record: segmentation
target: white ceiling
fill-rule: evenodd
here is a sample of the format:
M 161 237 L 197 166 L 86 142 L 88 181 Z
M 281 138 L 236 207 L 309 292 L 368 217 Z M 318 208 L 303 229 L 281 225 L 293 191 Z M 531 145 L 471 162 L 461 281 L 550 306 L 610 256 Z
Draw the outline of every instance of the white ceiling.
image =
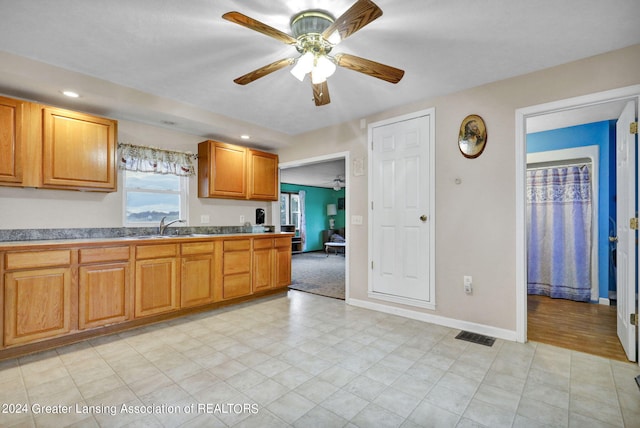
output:
M 288 33 L 290 16 L 304 9 L 322 8 L 338 16 L 356 0 L 292 0 L 284 2 L 213 0 L 109 0 L 0 0 L 0 93 L 27 98 L 113 117 L 155 124 L 209 138 L 238 142 L 240 133 L 251 134 L 250 146 L 276 149 L 292 143 L 296 134 L 371 115 L 397 106 L 564 63 L 639 43 L 638 0 L 603 1 L 599 0 L 455 0 L 375 0 L 385 14 L 334 48 L 334 53 L 346 52 L 404 69 L 407 74 L 397 86 L 341 67 L 329 80 L 331 104 L 321 107 L 314 106 L 310 82 L 298 82 L 285 68 L 245 86 L 236 85 L 232 79 L 276 60 L 295 56 L 295 49 L 274 39 L 222 19 L 224 12 L 236 10 Z M 61 99 L 60 89 L 76 89 L 83 97 L 74 101 Z
M 280 169 L 280 181 L 284 183 L 329 188 L 333 188 L 335 179 L 339 178 L 343 180 L 341 187 L 345 187 L 345 159 L 335 160 L 309 164 L 303 166 Z

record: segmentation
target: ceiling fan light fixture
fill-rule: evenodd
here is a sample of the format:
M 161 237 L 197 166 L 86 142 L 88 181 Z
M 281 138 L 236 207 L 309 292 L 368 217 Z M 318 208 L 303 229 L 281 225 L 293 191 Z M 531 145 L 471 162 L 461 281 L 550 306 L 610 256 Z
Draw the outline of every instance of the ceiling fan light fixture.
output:
M 316 58 L 316 64 L 315 62 L 314 72 L 318 71 L 325 76 L 325 80 L 332 75 L 333 75 L 336 70 L 336 65 L 327 55 L 323 55 Z
M 314 55 L 310 52 L 306 52 L 298 58 L 295 65 L 291 70 L 291 74 L 297 78 L 298 80 L 303 81 L 306 74 L 312 71 L 314 67 Z

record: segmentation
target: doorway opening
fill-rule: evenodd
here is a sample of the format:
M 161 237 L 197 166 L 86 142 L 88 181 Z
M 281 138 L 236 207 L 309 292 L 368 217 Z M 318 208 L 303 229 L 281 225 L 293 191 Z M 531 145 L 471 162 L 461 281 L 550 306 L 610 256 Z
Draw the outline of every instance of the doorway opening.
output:
M 349 211 L 349 188 L 350 164 L 348 151 L 289 162 L 280 163 L 280 184 L 281 194 L 296 194 L 299 202 L 299 219 L 295 238 L 299 242 L 292 258 L 292 284 L 290 288 L 315 294 L 346 300 L 349 296 L 349 229 L 348 225 Z M 342 241 L 339 255 L 332 246 L 329 250 L 324 244 L 339 236 Z
M 523 342 L 530 338 L 528 334 L 528 311 L 530 305 L 540 306 L 540 302 L 530 298 L 528 294 L 528 254 L 526 230 L 527 221 L 526 198 L 526 175 L 528 140 L 528 134 L 556 129 L 569 128 L 573 126 L 617 119 L 630 100 L 637 106 L 640 86 L 635 86 L 521 109 L 516 112 L 516 167 L 517 193 L 516 197 L 517 227 L 517 261 L 516 265 L 517 277 L 517 340 Z M 601 281 L 598 298 L 589 300 L 609 304 L 608 281 Z M 594 316 L 598 316 L 598 310 L 608 313 L 610 319 L 612 307 L 586 303 Z M 600 225 L 606 224 L 599 236 L 606 235 L 609 229 L 608 216 L 600 219 Z M 563 323 L 569 318 L 566 307 L 558 316 L 564 315 Z M 608 278 L 608 271 L 600 272 L 599 279 Z M 557 320 L 549 323 L 545 328 L 551 328 L 557 324 Z M 634 298 L 633 311 L 637 313 L 638 303 Z M 603 260 L 597 265 L 608 266 L 608 260 Z M 588 323 L 582 322 L 582 328 L 591 329 Z M 635 361 L 635 351 L 629 355 L 629 359 Z M 633 267 L 636 263 L 637 256 L 633 254 Z M 606 251 L 598 257 L 608 257 Z M 613 175 L 618 167 L 614 164 Z M 634 203 L 637 196 L 637 192 L 633 195 Z M 531 327 L 539 320 L 532 321 Z M 635 288 L 635 280 L 630 286 Z M 611 341 L 618 341 L 616 336 Z M 627 294 L 635 293 L 635 289 Z M 572 346 L 568 342 L 565 347 Z M 633 347 L 637 346 L 634 340 Z M 578 349 L 587 353 L 584 349 Z M 539 337 L 535 340 L 541 341 Z

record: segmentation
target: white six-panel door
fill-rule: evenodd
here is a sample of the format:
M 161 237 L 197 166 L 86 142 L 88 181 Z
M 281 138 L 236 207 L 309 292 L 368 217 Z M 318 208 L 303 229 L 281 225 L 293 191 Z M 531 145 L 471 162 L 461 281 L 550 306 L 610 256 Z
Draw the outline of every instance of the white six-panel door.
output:
M 432 279 L 432 216 L 431 141 L 433 117 L 432 113 L 371 127 L 371 207 L 371 267 L 370 296 L 430 308 L 434 303 Z
M 636 254 L 636 231 L 630 228 L 630 219 L 637 216 L 635 205 L 636 196 L 635 179 L 635 160 L 636 156 L 635 143 L 635 135 L 630 133 L 630 123 L 635 121 L 635 103 L 631 100 L 627 104 L 617 122 L 616 129 L 616 148 L 617 234 L 616 264 L 617 274 L 617 333 L 628 359 L 632 361 L 637 361 L 636 350 L 636 327 L 630 323 L 630 314 L 635 313 L 636 297 L 636 267 L 634 261 Z

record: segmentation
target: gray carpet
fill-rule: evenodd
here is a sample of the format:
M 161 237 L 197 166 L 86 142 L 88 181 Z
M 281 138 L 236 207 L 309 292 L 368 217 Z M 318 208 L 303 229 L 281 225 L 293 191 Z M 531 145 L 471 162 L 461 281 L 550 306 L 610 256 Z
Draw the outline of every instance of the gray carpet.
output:
M 324 252 L 307 252 L 309 253 L 294 254 L 292 257 L 292 283 L 288 288 L 296 290 L 344 300 L 345 298 L 345 257 L 339 254 L 335 256 L 332 252 L 328 257 Z

